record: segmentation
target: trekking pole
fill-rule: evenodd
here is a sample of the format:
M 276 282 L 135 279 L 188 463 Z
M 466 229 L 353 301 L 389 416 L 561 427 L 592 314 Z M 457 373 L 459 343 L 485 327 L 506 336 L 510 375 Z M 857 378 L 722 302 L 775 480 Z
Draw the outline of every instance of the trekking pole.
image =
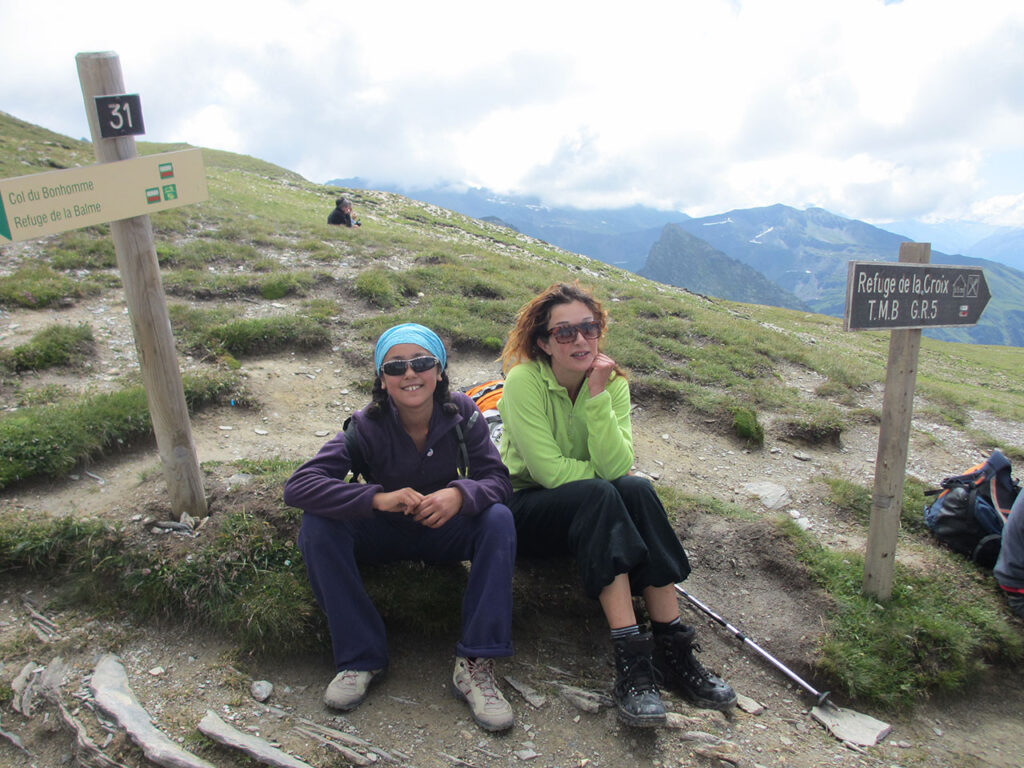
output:
M 829 699 L 829 692 L 820 692 L 739 630 L 730 624 L 699 600 L 690 594 L 678 584 L 674 584 L 676 591 L 703 612 L 730 632 L 739 640 L 752 649 L 795 683 L 815 697 L 818 706 L 835 706 Z

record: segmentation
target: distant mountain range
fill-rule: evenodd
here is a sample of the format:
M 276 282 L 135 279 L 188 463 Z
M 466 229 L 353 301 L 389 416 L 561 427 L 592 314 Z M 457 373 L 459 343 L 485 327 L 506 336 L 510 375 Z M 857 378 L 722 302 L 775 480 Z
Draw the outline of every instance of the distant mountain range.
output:
M 731 300 L 776 306 L 806 311 L 810 309 L 807 304 L 769 279 L 752 267 L 712 247 L 708 242 L 693 235 L 680 224 L 666 224 L 659 239 L 652 246 L 645 264 L 638 272 L 641 276 L 664 283 L 685 288 L 692 292 L 708 296 L 727 297 Z
M 926 329 L 927 336 L 952 341 L 1024 347 L 1024 229 L 996 228 L 974 223 L 934 225 L 904 222 L 915 234 L 896 233 L 817 208 L 802 210 L 783 205 L 737 210 L 701 218 L 639 206 L 590 210 L 544 207 L 537 198 L 498 195 L 485 189 L 443 187 L 412 189 L 372 185 L 362 178 L 329 180 L 328 185 L 361 189 L 384 189 L 477 218 L 496 221 L 562 248 L 632 271 L 645 277 L 707 295 L 730 300 L 799 309 L 841 317 L 844 311 L 848 261 L 896 261 L 902 241 L 927 242 L 930 233 L 950 242 L 969 243 L 968 255 L 951 255 L 933 248 L 931 262 L 983 267 L 992 297 L 977 326 Z

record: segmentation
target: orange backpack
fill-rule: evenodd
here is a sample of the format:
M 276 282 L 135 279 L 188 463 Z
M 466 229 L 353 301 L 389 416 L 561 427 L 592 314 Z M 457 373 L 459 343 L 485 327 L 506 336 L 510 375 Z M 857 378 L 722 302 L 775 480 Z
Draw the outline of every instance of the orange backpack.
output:
M 485 382 L 475 384 L 463 390 L 476 404 L 484 416 L 489 428 L 492 441 L 496 445 L 500 445 L 500 441 L 503 430 L 501 416 L 496 407 L 502 396 L 503 390 L 503 379 L 495 379 Z

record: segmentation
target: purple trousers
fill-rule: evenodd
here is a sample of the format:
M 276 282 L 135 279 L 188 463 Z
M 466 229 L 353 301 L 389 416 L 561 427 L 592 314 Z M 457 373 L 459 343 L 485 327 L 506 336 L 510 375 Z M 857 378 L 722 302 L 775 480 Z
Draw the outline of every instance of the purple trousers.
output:
M 380 513 L 365 517 L 337 519 L 307 513 L 303 515 L 298 541 L 314 596 L 328 619 L 336 671 L 386 669 L 388 662 L 384 622 L 366 593 L 358 565 L 371 565 L 408 560 L 432 563 L 471 561 L 471 568 L 462 604 L 462 634 L 456 648 L 457 655 L 469 658 L 510 656 L 514 652 L 511 637 L 512 609 L 512 581 L 516 550 L 516 535 L 512 515 L 507 506 L 496 504 L 471 517 L 456 515 L 439 529 L 427 528 L 401 514 Z

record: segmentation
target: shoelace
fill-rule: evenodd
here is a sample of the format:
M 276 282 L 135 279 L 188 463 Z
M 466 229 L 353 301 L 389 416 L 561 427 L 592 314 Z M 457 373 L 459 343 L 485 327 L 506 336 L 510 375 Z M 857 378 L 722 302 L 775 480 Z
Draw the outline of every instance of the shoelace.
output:
M 342 675 L 341 682 L 346 685 L 351 685 L 356 683 L 360 672 L 357 670 L 345 670 L 341 673 Z
M 484 697 L 486 705 L 497 703 L 499 699 L 493 675 L 493 659 L 487 658 L 479 658 L 477 659 L 467 659 L 467 667 L 471 678 Z
M 711 675 L 696 658 L 696 654 L 702 652 L 701 646 L 697 643 L 693 643 L 690 647 L 691 653 L 683 655 L 682 661 L 682 665 L 690 677 L 698 682 L 710 681 Z
M 706 681 L 710 681 L 711 675 L 696 658 L 696 654 L 702 652 L 701 646 L 694 641 L 689 647 L 689 653 L 678 653 L 678 648 L 673 644 L 669 644 L 665 650 L 666 658 L 670 666 L 674 667 L 695 683 L 699 684 Z
M 629 689 L 633 692 L 657 691 L 657 685 L 656 680 L 657 674 L 649 658 L 642 656 L 623 659 L 623 666 Z

